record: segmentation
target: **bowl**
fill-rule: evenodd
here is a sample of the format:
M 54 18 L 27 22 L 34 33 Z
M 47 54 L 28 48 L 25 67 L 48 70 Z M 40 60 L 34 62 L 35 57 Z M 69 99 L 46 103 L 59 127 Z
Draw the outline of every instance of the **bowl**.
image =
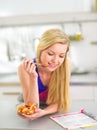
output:
M 18 114 L 23 115 L 23 114 L 30 115 L 36 112 L 34 111 L 37 109 L 37 105 L 33 103 L 26 104 L 22 103 L 23 104 L 18 104 L 17 106 L 17 110 Z

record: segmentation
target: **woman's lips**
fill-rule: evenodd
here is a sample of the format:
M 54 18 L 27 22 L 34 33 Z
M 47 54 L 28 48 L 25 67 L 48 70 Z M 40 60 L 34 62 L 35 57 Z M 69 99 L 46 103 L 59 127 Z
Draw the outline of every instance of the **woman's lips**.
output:
M 49 64 L 49 68 L 56 68 L 58 65 L 53 64 Z

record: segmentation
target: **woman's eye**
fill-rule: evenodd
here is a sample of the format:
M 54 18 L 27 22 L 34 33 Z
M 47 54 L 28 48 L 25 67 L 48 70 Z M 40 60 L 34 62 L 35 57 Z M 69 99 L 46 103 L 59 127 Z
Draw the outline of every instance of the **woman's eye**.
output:
M 48 55 L 52 56 L 54 54 L 52 53 L 48 53 Z
M 60 58 L 64 58 L 66 56 L 59 56 Z

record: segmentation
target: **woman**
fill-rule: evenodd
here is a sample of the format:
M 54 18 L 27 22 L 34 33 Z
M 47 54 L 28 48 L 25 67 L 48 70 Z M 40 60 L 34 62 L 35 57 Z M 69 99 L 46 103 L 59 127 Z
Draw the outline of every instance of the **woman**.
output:
M 27 118 L 33 120 L 37 118 L 41 117 L 45 115 L 54 113 L 58 111 L 64 111 L 64 112 L 68 110 L 69 100 L 69 90 L 70 70 L 70 62 L 67 56 L 67 53 L 69 49 L 69 46 L 70 42 L 67 36 L 62 30 L 58 29 L 50 29 L 45 32 L 44 33 L 41 38 L 37 50 L 37 55 L 36 59 L 32 60 L 28 59 L 25 59 L 19 67 L 19 74 L 20 80 L 22 87 L 23 92 L 23 96 L 25 104 L 32 103 L 34 103 L 38 105 L 38 108 L 34 114 L 30 115 L 23 115 Z M 46 103 L 47 105 L 48 106 L 43 109 L 41 109 L 39 108 L 40 102 Z M 46 64 L 47 64 L 47 66 L 43 65 Z

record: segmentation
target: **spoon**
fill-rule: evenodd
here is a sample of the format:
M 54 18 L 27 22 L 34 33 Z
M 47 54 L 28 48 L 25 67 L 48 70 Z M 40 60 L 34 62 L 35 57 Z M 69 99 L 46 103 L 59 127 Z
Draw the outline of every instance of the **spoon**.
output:
M 48 64 L 46 62 L 45 64 L 35 63 L 35 65 L 43 67 L 48 67 Z

